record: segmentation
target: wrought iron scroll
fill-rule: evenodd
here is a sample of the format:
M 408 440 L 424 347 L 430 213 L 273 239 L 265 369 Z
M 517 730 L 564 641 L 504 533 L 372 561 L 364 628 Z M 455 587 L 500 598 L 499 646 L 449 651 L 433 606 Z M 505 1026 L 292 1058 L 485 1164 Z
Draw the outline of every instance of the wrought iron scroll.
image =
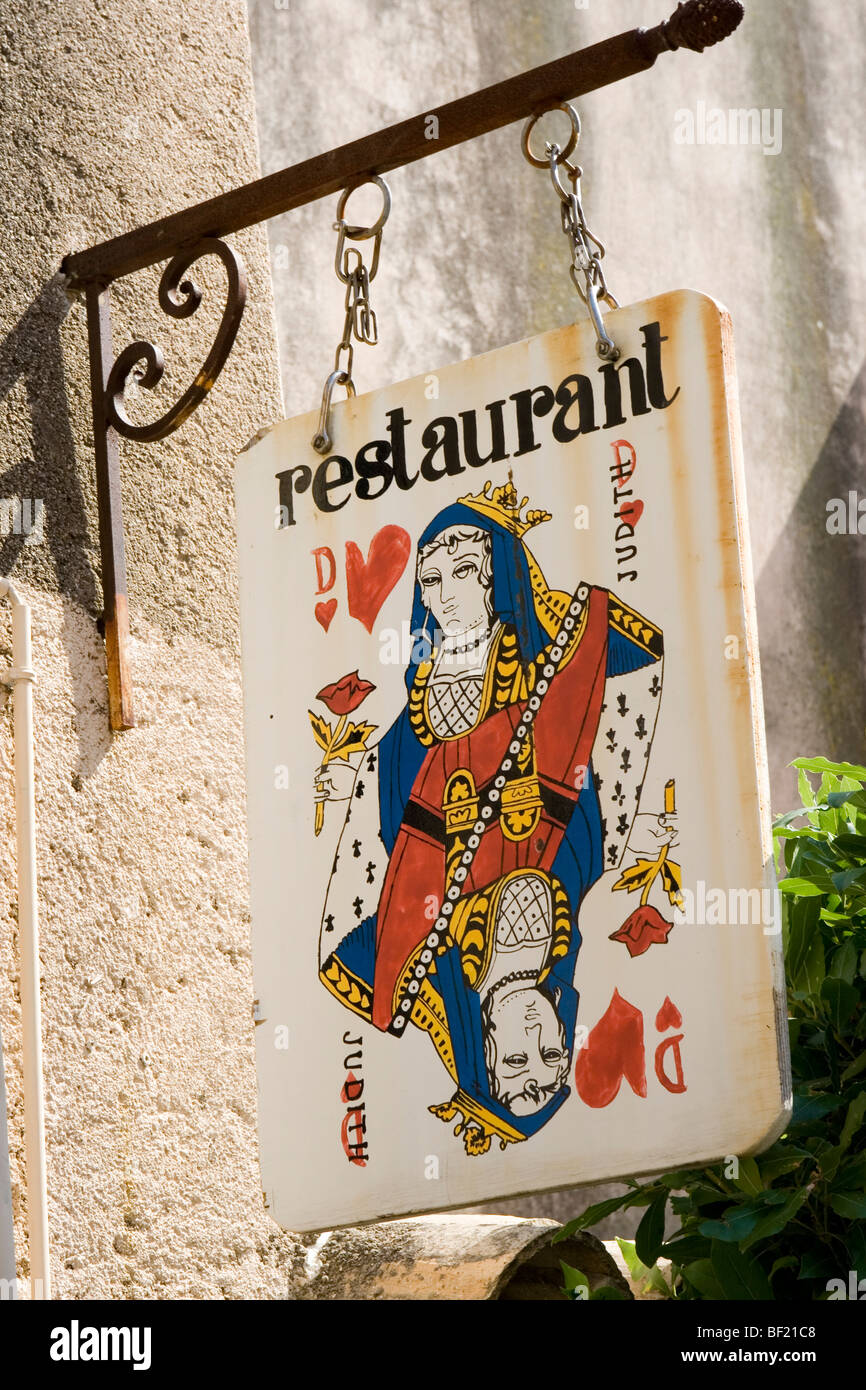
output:
M 105 406 L 107 421 L 123 437 L 144 442 L 153 442 L 164 438 L 178 428 L 199 406 L 213 386 L 231 351 L 246 303 L 247 287 L 245 267 L 238 253 L 224 241 L 207 237 L 190 250 L 177 255 L 168 265 L 161 279 L 158 294 L 160 306 L 166 314 L 179 319 L 187 318 L 196 312 L 202 300 L 202 292 L 192 279 L 184 278 L 191 265 L 206 255 L 216 255 L 225 266 L 228 281 L 225 307 L 214 343 L 200 371 L 179 400 L 155 422 L 139 425 L 130 420 L 124 411 L 124 394 L 130 378 L 134 376 L 140 388 L 154 389 L 164 374 L 164 358 L 160 347 L 143 340 L 136 341 L 124 349 L 113 364 L 107 381 Z

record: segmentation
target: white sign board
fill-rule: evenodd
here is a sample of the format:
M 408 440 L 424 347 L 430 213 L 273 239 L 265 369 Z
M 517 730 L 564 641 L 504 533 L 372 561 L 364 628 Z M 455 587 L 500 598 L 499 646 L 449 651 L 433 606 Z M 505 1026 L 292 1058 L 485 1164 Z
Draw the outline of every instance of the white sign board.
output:
M 270 1214 L 286 1229 L 316 1230 L 758 1151 L 782 1130 L 788 1111 L 787 1043 L 730 321 L 718 304 L 695 292 L 675 292 L 605 317 L 622 358 L 599 365 L 591 325 L 578 323 L 335 406 L 331 457 L 313 451 L 316 414 L 280 423 L 243 454 L 236 467 L 262 1178 Z

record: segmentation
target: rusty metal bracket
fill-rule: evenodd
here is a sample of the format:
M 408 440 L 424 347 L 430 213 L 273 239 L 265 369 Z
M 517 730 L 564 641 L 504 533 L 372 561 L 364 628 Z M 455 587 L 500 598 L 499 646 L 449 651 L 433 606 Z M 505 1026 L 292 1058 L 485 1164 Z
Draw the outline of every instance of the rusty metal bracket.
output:
M 119 436 L 146 443 L 164 438 L 184 422 L 210 391 L 233 346 L 247 296 L 243 261 L 222 238 L 242 229 L 542 111 L 651 68 L 660 53 L 683 47 L 699 53 L 733 33 L 745 13 L 739 0 L 684 0 L 669 19 L 652 28 L 631 30 L 411 118 L 350 143 L 64 258 L 61 267 L 70 290 L 84 291 L 87 313 L 111 728 L 135 727 L 128 653 L 129 631 L 120 481 Z M 163 374 L 160 348 L 142 340 L 129 345 L 112 361 L 109 287 L 116 279 L 169 259 L 159 287 L 159 304 L 171 317 L 186 318 L 196 311 L 202 294 L 186 274 L 193 262 L 208 254 L 220 257 L 228 277 L 226 305 L 216 339 L 200 371 L 181 399 L 152 424 L 135 425 L 123 409 L 124 389 L 132 376 L 146 390 L 155 387 Z

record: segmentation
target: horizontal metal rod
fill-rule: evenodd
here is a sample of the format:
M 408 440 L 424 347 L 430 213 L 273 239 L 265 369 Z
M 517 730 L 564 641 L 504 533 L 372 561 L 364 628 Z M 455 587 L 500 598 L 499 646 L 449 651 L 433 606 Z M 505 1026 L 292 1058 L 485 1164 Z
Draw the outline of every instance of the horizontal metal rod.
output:
M 685 0 L 670 19 L 649 30 L 636 29 L 624 33 L 408 119 L 377 132 L 65 258 L 61 266 L 72 290 L 96 283 L 102 285 L 173 256 L 208 237 L 222 237 L 335 192 L 374 173 L 381 174 L 525 118 L 553 102 L 570 100 L 650 68 L 660 52 L 684 46 L 698 52 L 730 35 L 744 16 L 740 0 Z M 438 129 L 429 119 L 435 115 Z

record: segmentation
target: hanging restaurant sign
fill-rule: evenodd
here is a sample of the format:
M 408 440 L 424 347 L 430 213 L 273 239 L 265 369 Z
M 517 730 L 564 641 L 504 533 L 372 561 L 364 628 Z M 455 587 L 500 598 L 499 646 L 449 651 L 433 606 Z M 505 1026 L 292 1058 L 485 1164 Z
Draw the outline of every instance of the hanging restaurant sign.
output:
M 729 316 L 713 300 L 686 290 L 610 312 L 603 319 L 620 359 L 599 362 L 592 322 L 578 323 L 332 407 L 325 453 L 315 413 L 276 425 L 236 465 L 262 1176 L 269 1211 L 286 1229 L 314 1230 L 756 1152 L 782 1130 L 788 1111 L 787 1056 L 746 517 Z

